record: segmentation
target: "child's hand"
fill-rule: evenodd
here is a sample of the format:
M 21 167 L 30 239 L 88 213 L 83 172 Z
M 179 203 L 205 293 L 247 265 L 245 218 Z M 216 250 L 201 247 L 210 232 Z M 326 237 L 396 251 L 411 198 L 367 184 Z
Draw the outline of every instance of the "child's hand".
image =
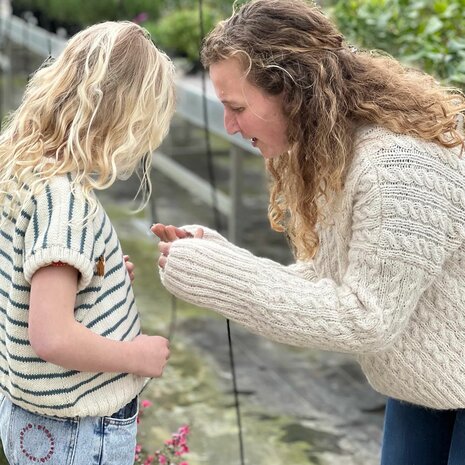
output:
M 131 283 L 134 281 L 135 277 L 135 272 L 134 274 L 135 266 L 130 260 L 129 262 L 129 255 L 123 255 L 123 257 L 130 279 Z
M 191 238 L 202 238 L 204 234 L 203 228 L 198 228 L 193 235 L 189 232 L 182 229 L 170 225 L 166 226 L 158 223 L 151 227 L 151 231 L 160 238 L 160 243 L 159 241 L 158 247 L 160 254 L 158 261 L 159 267 L 164 268 L 166 263 L 169 252 L 172 242 L 178 239 Z
M 133 373 L 140 376 L 147 377 L 161 377 L 170 355 L 169 342 L 166 338 L 159 336 L 150 336 L 141 334 L 135 338 L 132 342 L 135 348 L 135 354 L 137 358 L 135 364 L 136 368 Z

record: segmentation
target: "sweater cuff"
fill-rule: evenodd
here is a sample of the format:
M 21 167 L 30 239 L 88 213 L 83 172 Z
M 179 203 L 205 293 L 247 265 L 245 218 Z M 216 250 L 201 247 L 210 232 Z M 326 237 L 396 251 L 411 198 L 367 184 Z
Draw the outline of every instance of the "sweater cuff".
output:
M 249 310 L 255 294 L 258 259 L 245 250 L 235 246 L 229 242 L 219 243 L 202 239 L 184 239 L 172 242 L 169 255 L 164 269 L 160 269 L 160 276 L 162 283 L 170 293 L 181 299 L 202 307 L 214 309 L 225 316 L 246 325 L 252 316 Z
M 78 292 L 85 288 L 90 282 L 94 274 L 93 265 L 84 255 L 76 251 L 58 246 L 53 246 L 46 249 L 41 249 L 27 258 L 24 264 L 24 275 L 27 282 L 30 283 L 33 275 L 39 269 L 48 266 L 54 261 L 60 261 L 69 265 L 77 269 L 80 273 L 78 284 Z
M 193 235 L 199 228 L 203 229 L 204 233 L 203 239 L 220 243 L 226 243 L 229 241 L 217 231 L 207 227 L 200 225 L 193 224 L 195 225 L 185 225 L 180 228 L 187 231 Z

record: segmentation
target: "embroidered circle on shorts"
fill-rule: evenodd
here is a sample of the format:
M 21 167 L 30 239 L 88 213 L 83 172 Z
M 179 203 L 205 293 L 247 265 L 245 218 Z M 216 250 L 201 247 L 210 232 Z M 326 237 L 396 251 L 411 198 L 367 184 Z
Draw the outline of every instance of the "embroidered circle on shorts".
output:
M 26 457 L 29 460 L 33 463 L 45 463 L 50 460 L 54 452 L 55 446 L 54 438 L 50 432 L 45 426 L 28 423 L 20 432 L 20 450 Z M 36 449 L 42 449 L 42 451 L 37 450 L 31 451 L 28 448 L 32 443 Z

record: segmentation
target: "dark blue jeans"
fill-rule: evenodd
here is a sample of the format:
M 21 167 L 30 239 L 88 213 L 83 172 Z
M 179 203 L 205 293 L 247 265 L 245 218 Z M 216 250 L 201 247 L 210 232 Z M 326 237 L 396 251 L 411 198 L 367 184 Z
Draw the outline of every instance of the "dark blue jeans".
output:
M 381 465 L 465 465 L 465 410 L 433 410 L 392 399 L 388 399 L 385 416 L 383 442 L 381 458 Z

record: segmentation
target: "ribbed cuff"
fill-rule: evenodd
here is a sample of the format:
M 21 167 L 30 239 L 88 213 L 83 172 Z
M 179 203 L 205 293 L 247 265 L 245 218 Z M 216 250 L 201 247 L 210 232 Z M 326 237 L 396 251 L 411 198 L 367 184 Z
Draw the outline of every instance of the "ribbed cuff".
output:
M 207 227 L 201 225 L 197 225 L 185 225 L 180 228 L 189 232 L 194 235 L 194 234 L 199 228 L 203 229 L 204 233 L 203 239 L 215 242 L 222 243 L 228 243 L 228 240 L 217 231 Z
M 245 324 L 251 317 L 249 308 L 254 299 L 255 291 L 255 280 L 258 270 L 257 259 L 247 251 L 239 248 L 228 242 L 219 243 L 203 239 L 183 239 L 172 243 L 169 256 L 164 270 L 160 269 L 161 281 L 168 291 L 180 298 L 202 307 L 212 308 L 227 317 Z
M 24 264 L 24 276 L 28 283 L 30 283 L 33 275 L 39 269 L 48 266 L 54 261 L 60 261 L 76 268 L 80 273 L 80 278 L 78 284 L 78 292 L 85 288 L 92 279 L 94 270 L 93 271 L 94 264 L 88 260 L 85 256 L 76 251 L 58 246 L 54 246 L 44 249 L 39 249 L 34 255 L 30 255 L 26 260 Z

